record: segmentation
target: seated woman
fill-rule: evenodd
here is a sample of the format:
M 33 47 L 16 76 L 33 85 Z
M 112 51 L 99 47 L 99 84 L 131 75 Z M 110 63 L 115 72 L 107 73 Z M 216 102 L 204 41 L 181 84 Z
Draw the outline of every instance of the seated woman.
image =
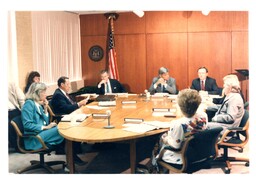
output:
M 224 84 L 223 91 L 225 95 L 225 98 L 221 105 L 217 105 L 217 111 L 209 124 L 209 128 L 212 128 L 218 126 L 224 127 L 222 133 L 226 128 L 231 127 L 238 127 L 244 114 L 244 104 L 243 99 L 240 93 L 241 90 L 239 81 L 234 77 L 231 77 L 228 75 L 223 78 Z
M 201 98 L 197 90 L 190 89 L 184 89 L 179 92 L 177 100 L 180 110 L 183 116 L 181 118 L 173 120 L 170 126 L 170 130 L 168 132 L 161 135 L 159 142 L 157 142 L 154 149 L 152 153 L 152 164 L 151 168 L 157 166 L 156 161 L 161 150 L 166 146 L 170 146 L 174 149 L 181 149 L 183 140 L 184 141 L 185 137 L 197 132 L 203 130 L 207 128 L 208 119 L 206 113 L 201 111 L 199 112 L 198 108 L 201 102 Z M 167 162 L 179 165 L 183 163 L 181 158 L 181 154 L 174 152 L 176 151 L 166 150 L 163 154 L 162 159 Z
M 35 82 L 30 85 L 28 92 L 26 94 L 26 99 L 25 103 L 22 108 L 21 113 L 22 117 L 22 121 L 24 128 L 24 134 L 36 134 L 40 136 L 47 146 L 54 146 L 59 145 L 58 148 L 63 148 L 64 142 L 64 138 L 60 135 L 58 131 L 57 124 L 54 122 L 49 123 L 49 115 L 47 111 L 48 102 L 46 98 L 46 90 L 47 88 L 45 84 L 40 82 Z M 41 143 L 36 140 L 37 139 L 31 138 L 26 138 L 24 141 L 25 148 L 32 150 L 38 149 L 42 147 Z M 75 163 L 80 164 L 85 164 L 74 152 L 74 159 Z

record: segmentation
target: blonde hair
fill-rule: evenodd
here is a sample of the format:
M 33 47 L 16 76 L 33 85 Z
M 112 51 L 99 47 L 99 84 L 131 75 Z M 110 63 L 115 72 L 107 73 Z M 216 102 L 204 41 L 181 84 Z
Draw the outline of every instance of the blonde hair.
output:
M 40 82 L 38 83 L 34 82 L 34 84 L 33 82 L 29 88 L 28 92 L 26 94 L 26 99 L 30 99 L 37 102 L 40 101 L 40 96 L 41 92 L 46 91 L 47 88 L 45 84 Z

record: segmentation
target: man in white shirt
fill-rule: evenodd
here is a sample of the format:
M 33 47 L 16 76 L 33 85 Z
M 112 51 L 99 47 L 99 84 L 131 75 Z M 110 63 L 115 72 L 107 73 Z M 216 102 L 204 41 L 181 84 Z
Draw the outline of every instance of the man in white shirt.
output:
M 109 74 L 107 70 L 102 70 L 100 73 L 101 77 L 101 81 L 98 84 L 98 94 L 102 94 L 101 95 L 108 93 L 125 93 L 126 91 L 125 89 L 119 81 L 115 79 L 111 79 L 109 78 Z
M 16 134 L 11 124 L 10 123 L 13 118 L 19 115 L 21 115 L 21 109 L 25 102 L 25 96 L 21 89 L 13 82 L 9 82 L 8 87 L 8 125 L 9 129 L 8 133 L 9 143 L 9 147 L 12 147 L 16 149 L 17 150 L 16 138 Z

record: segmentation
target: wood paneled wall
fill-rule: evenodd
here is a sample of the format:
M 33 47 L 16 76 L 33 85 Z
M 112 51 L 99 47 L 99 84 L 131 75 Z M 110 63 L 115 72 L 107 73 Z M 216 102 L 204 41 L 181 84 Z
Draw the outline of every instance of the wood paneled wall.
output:
M 179 90 L 189 87 L 192 81 L 197 75 L 197 69 L 201 66 L 206 66 L 209 71 L 209 76 L 216 78 L 218 84 L 221 88 L 223 84 L 222 79 L 226 74 L 232 73 L 236 73 L 235 69 L 248 69 L 248 12 L 234 12 L 230 11 L 222 12 L 210 12 L 209 16 L 204 16 L 201 12 L 191 11 L 154 11 L 145 13 L 144 17 L 140 18 L 132 13 L 120 13 L 118 18 L 114 23 L 115 40 L 119 73 L 121 83 L 125 84 L 129 92 L 140 93 L 149 88 L 153 77 L 157 75 L 158 69 L 162 66 L 169 68 L 171 76 L 175 78 Z M 80 15 L 81 27 L 82 53 L 82 58 L 83 78 L 85 82 L 85 86 L 96 85 L 100 79 L 99 72 L 106 67 L 106 45 L 108 21 L 103 14 L 96 15 Z M 89 48 L 95 45 L 100 45 L 104 50 L 104 58 L 98 62 L 91 61 L 88 55 Z M 243 91 L 246 96 L 246 87 L 242 82 Z

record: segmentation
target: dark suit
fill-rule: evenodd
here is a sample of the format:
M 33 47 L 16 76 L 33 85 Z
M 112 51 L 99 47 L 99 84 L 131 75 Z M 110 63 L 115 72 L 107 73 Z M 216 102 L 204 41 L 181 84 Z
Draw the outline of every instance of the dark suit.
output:
M 205 91 L 208 91 L 209 94 L 219 94 L 218 90 L 218 86 L 217 85 L 216 80 L 210 77 L 207 77 L 205 81 Z M 200 78 L 197 78 L 193 80 L 192 83 L 191 87 L 189 88 L 199 91 L 201 90 L 201 87 Z
M 54 112 L 56 114 L 60 115 L 65 114 L 69 114 L 79 108 L 78 104 L 74 102 L 74 104 L 72 104 L 68 98 L 64 95 L 62 91 L 58 88 L 59 89 L 56 89 L 54 93 L 51 102 L 50 100 L 50 105 L 51 105 Z
M 125 89 L 119 81 L 115 79 L 109 79 L 111 87 L 112 93 L 125 93 L 126 91 Z M 105 84 L 101 84 L 100 88 L 98 88 L 98 94 L 100 94 L 104 95 L 105 93 Z

